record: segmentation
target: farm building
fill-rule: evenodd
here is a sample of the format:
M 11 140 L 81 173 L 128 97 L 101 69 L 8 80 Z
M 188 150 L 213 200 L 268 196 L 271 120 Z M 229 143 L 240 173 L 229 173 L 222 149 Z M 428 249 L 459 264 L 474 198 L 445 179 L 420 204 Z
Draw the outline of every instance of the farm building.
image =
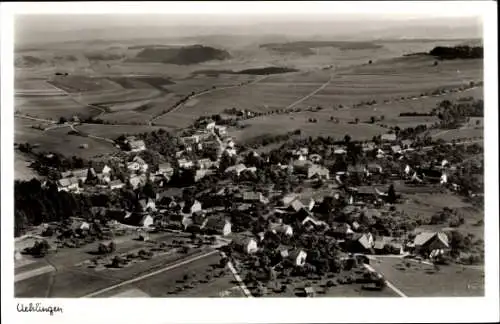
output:
M 386 133 L 381 135 L 381 141 L 386 142 L 395 142 L 397 139 L 397 137 L 395 133 Z
M 207 222 L 205 226 L 205 228 L 208 233 L 221 235 L 225 236 L 230 234 L 231 232 L 231 222 L 223 217 L 211 216 L 213 217 L 209 217 Z
M 288 258 L 292 261 L 295 266 L 304 266 L 305 262 L 306 262 L 307 254 L 306 252 L 300 249 L 294 249 L 296 250 L 289 251 L 288 254 Z
M 238 250 L 239 250 L 244 253 L 248 254 L 252 254 L 256 252 L 257 252 L 258 248 L 257 241 L 251 237 L 247 237 L 245 238 L 234 239 L 233 242 Z
M 227 130 L 226 126 L 218 125 L 217 124 L 214 128 L 215 133 L 220 136 L 223 136 L 227 134 Z
M 353 234 L 354 234 L 354 231 L 352 230 L 350 225 L 346 223 L 334 223 L 333 226 L 332 231 L 331 231 L 334 237 L 338 239 L 344 239 L 348 237 Z
M 179 167 L 183 169 L 190 169 L 194 167 L 194 162 L 190 160 L 183 158 L 178 160 Z
M 58 180 L 57 184 L 58 186 L 58 190 L 61 191 L 71 191 L 78 190 L 79 186 L 79 181 L 76 177 L 73 177 L 69 178 L 65 178 Z
M 434 250 L 445 249 L 449 249 L 449 241 L 448 237 L 445 233 L 441 232 L 424 232 L 417 235 L 414 240 L 413 245 L 416 253 L 427 255 Z
M 373 237 L 371 233 L 354 233 L 350 239 L 345 242 L 345 246 L 348 251 L 352 253 L 363 253 L 370 252 L 370 251 L 373 247 L 374 242 Z
M 274 223 L 270 222 L 268 226 L 268 230 L 273 233 L 278 234 L 276 233 L 280 233 L 282 234 L 290 237 L 293 236 L 293 230 L 292 226 L 286 224 L 278 223 Z
M 148 170 L 148 165 L 143 159 L 138 156 L 136 156 L 132 161 L 127 163 L 127 169 L 132 172 L 144 173 L 145 172 Z
M 402 254 L 403 252 L 403 245 L 395 240 L 395 239 L 391 237 L 384 236 L 376 239 L 374 242 L 373 248 L 376 254 Z
M 305 287 L 304 289 L 304 293 L 306 297 L 313 297 L 315 296 L 315 292 L 313 287 Z
M 268 203 L 268 201 L 261 192 L 247 191 L 243 193 L 242 198 L 243 202 L 248 203 L 253 203 L 258 202 L 266 204 Z
M 147 183 L 147 179 L 145 175 L 137 175 L 130 177 L 129 182 L 133 189 L 137 189 L 137 188 L 146 184 Z
M 141 211 L 146 211 L 150 210 L 152 211 L 156 211 L 156 205 L 154 200 L 150 198 L 146 199 L 141 199 L 139 200 L 139 204 Z
M 231 166 L 225 169 L 224 173 L 226 174 L 238 176 L 246 169 L 246 166 L 243 164 L 236 164 L 238 165 Z
M 112 190 L 120 189 L 124 187 L 126 185 L 120 180 L 114 180 L 110 182 L 109 183 L 109 188 Z
M 143 140 L 135 140 L 128 142 L 129 151 L 134 152 L 138 152 L 146 150 L 146 146 Z
M 173 175 L 174 171 L 174 170 L 171 164 L 167 162 L 168 163 L 161 163 L 158 165 L 158 169 L 156 173 L 156 175 L 162 175 L 167 177 L 171 177 Z
M 197 200 L 195 200 L 190 203 L 186 202 L 181 202 L 180 204 L 182 208 L 181 210 L 182 214 L 189 215 L 191 215 L 197 212 L 198 212 L 202 211 L 202 207 L 201 203 Z
M 325 167 L 316 164 L 312 164 L 307 170 L 307 178 L 311 179 L 314 178 L 322 179 L 327 180 L 330 178 L 329 175 L 329 170 Z

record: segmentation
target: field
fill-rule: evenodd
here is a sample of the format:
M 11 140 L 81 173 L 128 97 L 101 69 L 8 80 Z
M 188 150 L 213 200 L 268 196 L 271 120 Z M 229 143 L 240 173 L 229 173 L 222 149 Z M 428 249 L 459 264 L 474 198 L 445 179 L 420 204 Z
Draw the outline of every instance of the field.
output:
M 398 258 L 385 258 L 379 257 L 377 261 L 369 263 L 375 270 L 381 273 L 396 287 L 409 297 L 461 297 L 484 296 L 484 270 L 480 267 L 464 267 L 456 265 L 440 266 L 439 271 L 436 271 L 433 266 L 413 261 L 408 261 L 409 268 L 406 266 L 404 261 Z
M 78 130 L 91 135 L 106 138 L 114 139 L 124 134 L 136 134 L 140 133 L 156 131 L 156 130 L 163 129 L 167 131 L 171 131 L 171 128 L 165 127 L 161 127 L 142 125 L 135 125 L 132 127 L 129 125 L 117 125 L 85 124 L 74 127 Z
M 315 124 L 308 121 L 310 114 L 306 112 L 289 115 L 264 116 L 255 118 L 244 122 L 248 127 L 241 129 L 233 129 L 228 132 L 238 140 L 246 139 L 265 134 L 276 135 L 300 129 L 303 136 L 330 136 L 341 139 L 348 133 L 353 140 L 366 140 L 371 139 L 375 135 L 386 133 L 386 129 L 376 125 L 362 124 L 353 125 L 349 124 L 336 124 L 332 122 L 327 118 L 319 119 Z
M 35 117 L 46 119 L 57 120 L 61 117 L 70 118 L 77 115 L 83 117 L 98 115 L 99 110 L 91 108 L 76 102 L 69 97 L 64 95 L 57 94 L 55 95 L 41 95 L 37 96 L 29 95 L 15 95 L 15 110 L 22 114 L 26 114 Z
M 104 154 L 115 152 L 117 149 L 111 144 L 104 141 L 73 135 L 68 135 L 70 128 L 66 127 L 59 128 L 46 131 L 31 128 L 31 125 L 36 125 L 40 124 L 39 122 L 16 118 L 15 125 L 15 142 L 22 143 L 38 144 L 40 146 L 34 151 L 47 151 L 58 152 L 66 156 L 78 156 L 84 158 L 89 158 Z M 81 144 L 87 144 L 88 148 L 81 148 Z

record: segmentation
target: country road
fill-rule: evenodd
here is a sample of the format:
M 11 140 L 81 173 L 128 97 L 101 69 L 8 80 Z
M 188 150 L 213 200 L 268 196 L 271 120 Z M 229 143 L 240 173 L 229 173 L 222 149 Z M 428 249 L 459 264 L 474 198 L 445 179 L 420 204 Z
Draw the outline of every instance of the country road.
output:
M 204 258 L 219 252 L 220 251 L 214 250 L 209 252 L 199 255 L 165 267 L 156 271 L 143 275 L 137 277 L 129 280 L 124 281 L 118 284 L 113 285 L 109 287 L 99 290 L 87 295 L 83 296 L 83 298 L 94 297 L 104 293 L 123 286 L 145 279 L 176 268 Z

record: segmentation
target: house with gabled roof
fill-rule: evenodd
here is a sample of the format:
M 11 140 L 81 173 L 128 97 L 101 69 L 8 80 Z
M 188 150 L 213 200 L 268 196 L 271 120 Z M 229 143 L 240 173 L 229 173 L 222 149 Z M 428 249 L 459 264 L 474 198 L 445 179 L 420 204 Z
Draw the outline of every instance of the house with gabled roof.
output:
M 241 172 L 244 172 L 242 171 L 246 170 L 246 166 L 244 164 L 240 163 L 229 167 L 225 169 L 224 173 L 227 174 L 238 176 L 240 176 Z
M 288 251 L 288 255 L 287 258 L 292 261 L 295 266 L 297 266 L 301 267 L 305 265 L 307 257 L 307 253 L 304 250 L 300 249 L 293 249 L 295 250 Z
M 252 254 L 257 252 L 258 251 L 258 247 L 257 242 L 254 238 L 250 237 L 245 237 L 241 238 L 240 237 L 233 239 L 232 244 L 234 244 L 237 249 L 244 253 L 248 254 Z
M 139 204 L 141 211 L 146 211 L 150 210 L 152 211 L 156 211 L 156 204 L 154 200 L 150 198 L 146 198 L 148 199 L 141 199 L 139 200 Z
M 74 191 L 78 190 L 79 186 L 79 179 L 75 177 L 71 177 L 69 178 L 65 178 L 58 180 L 57 184 L 58 188 L 58 191 Z
M 123 188 L 125 185 L 121 180 L 117 179 L 117 180 L 110 181 L 108 185 L 111 190 L 114 190 Z
M 443 232 L 423 232 L 418 234 L 415 238 L 413 243 L 416 253 L 424 254 L 427 255 L 434 250 L 443 249 L 449 249 L 449 240 L 447 235 Z
M 381 141 L 390 142 L 395 142 L 397 139 L 397 137 L 395 133 L 386 133 L 381 135 Z
M 146 145 L 144 141 L 142 140 L 133 140 L 129 142 L 128 141 L 128 145 L 130 152 L 138 152 L 146 150 Z
M 347 250 L 352 253 L 365 253 L 370 252 L 373 247 L 374 243 L 373 235 L 370 233 L 354 233 L 349 240 L 348 239 L 345 243 L 346 250 Z
M 231 222 L 227 218 L 219 216 L 210 216 L 207 221 L 204 228 L 207 233 L 212 234 L 216 234 L 226 236 L 230 234 L 231 232 Z

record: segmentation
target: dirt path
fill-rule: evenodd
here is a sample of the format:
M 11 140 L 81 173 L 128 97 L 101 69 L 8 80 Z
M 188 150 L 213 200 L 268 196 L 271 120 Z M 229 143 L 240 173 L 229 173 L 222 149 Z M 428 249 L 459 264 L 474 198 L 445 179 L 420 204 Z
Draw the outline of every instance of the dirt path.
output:
M 327 81 L 319 87 L 310 93 L 294 102 L 286 107 L 285 109 L 290 109 L 302 102 L 313 96 L 317 93 L 322 90 L 332 82 L 334 76 L 333 72 L 330 76 L 329 80 Z

